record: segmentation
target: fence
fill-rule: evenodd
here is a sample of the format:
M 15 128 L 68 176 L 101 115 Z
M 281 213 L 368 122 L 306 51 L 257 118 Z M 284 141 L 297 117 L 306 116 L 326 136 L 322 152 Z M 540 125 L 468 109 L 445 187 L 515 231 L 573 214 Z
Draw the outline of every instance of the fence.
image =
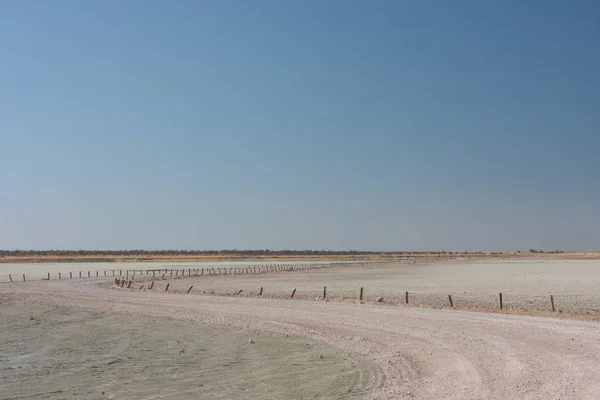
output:
M 452 293 L 413 291 L 402 289 L 395 291 L 364 287 L 357 287 L 351 290 L 315 285 L 314 289 L 296 288 L 268 287 L 268 280 L 257 287 L 247 287 L 243 280 L 239 281 L 239 289 L 234 290 L 204 289 L 199 285 L 184 284 L 171 281 L 188 278 L 250 275 L 291 271 L 306 271 L 334 267 L 374 267 L 399 262 L 397 259 L 392 261 L 366 261 L 310 263 L 257 264 L 239 265 L 231 264 L 187 267 L 182 265 L 177 268 L 125 269 L 47 273 L 43 275 L 9 274 L 4 282 L 18 284 L 24 282 L 47 280 L 69 280 L 113 277 L 115 286 L 123 289 L 203 295 L 257 297 L 302 300 L 311 300 L 343 302 L 358 302 L 391 305 L 445 309 L 545 313 L 559 313 L 600 317 L 600 296 L 594 293 L 560 294 L 532 294 L 511 292 L 497 293 L 468 293 L 464 292 Z
M 393 263 L 399 261 L 362 261 L 360 262 L 339 262 L 317 263 L 292 263 L 270 264 L 250 264 L 242 266 L 232 264 L 226 265 L 200 267 L 195 265 L 193 268 L 183 265 L 176 268 L 117 269 L 94 270 L 61 272 L 33 273 L 13 273 L 0 275 L 0 283 L 11 283 L 35 281 L 50 280 L 82 279 L 112 277 L 129 277 L 135 278 L 149 277 L 156 278 L 164 275 L 173 278 L 196 276 L 235 275 L 243 275 L 270 272 L 285 271 L 294 271 L 325 268 L 337 266 L 376 266 Z
M 299 300 L 383 304 L 381 305 L 420 307 L 424 308 L 466 310 L 494 312 L 501 311 L 511 313 L 519 312 L 532 313 L 548 313 L 589 316 L 600 319 L 600 296 L 593 294 L 562 294 L 558 295 L 530 294 L 509 292 L 505 293 L 434 293 L 403 291 L 393 292 L 380 292 L 375 289 L 371 291 L 364 287 L 357 287 L 355 291 L 337 290 L 331 287 L 315 285 L 315 289 L 301 291 L 294 288 L 287 290 L 275 287 L 270 290 L 268 286 L 254 287 L 242 287 L 238 290 L 209 290 L 181 283 L 152 281 L 150 285 L 138 283 L 130 288 L 134 290 L 165 292 L 175 294 L 225 296 Z M 114 280 L 117 287 L 132 285 L 130 280 L 127 285 L 125 278 L 118 278 Z

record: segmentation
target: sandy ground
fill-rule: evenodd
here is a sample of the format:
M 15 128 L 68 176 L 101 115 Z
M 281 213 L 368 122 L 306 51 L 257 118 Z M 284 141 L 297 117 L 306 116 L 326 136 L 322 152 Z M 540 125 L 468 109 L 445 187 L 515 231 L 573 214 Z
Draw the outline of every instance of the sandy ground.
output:
M 304 271 L 240 275 L 216 275 L 193 278 L 158 280 L 154 287 L 154 291 L 164 291 L 166 284 L 170 284 L 170 291 L 185 293 L 192 284 L 192 294 L 232 294 L 242 290 L 241 296 L 256 296 L 263 286 L 263 297 L 289 298 L 296 288 L 295 299 L 315 299 L 323 296 L 323 288 L 327 286 L 327 297 L 333 301 L 354 301 L 358 299 L 360 288 L 364 288 L 364 302 L 375 302 L 378 297 L 383 297 L 384 304 L 405 305 L 405 292 L 409 292 L 409 305 L 436 308 L 450 308 L 448 295 L 452 296 L 454 309 L 499 310 L 499 293 L 503 293 L 503 309 L 508 311 L 551 312 L 550 294 L 553 295 L 556 312 L 600 319 L 600 260 L 537 260 L 457 261 L 444 261 L 425 263 L 400 263 L 366 266 L 345 266 Z M 135 279 L 142 281 L 147 277 L 139 276 Z M 139 289 L 141 283 L 132 286 Z
M 254 297 L 188 296 L 177 294 L 110 289 L 103 278 L 86 280 L 50 281 L 0 285 L 0 296 L 18 304 L 42 303 L 49 307 L 74 307 L 114 318 L 119 314 L 141 317 L 167 317 L 245 330 L 252 332 L 271 332 L 303 338 L 334 346 L 345 354 L 355 354 L 342 359 L 368 363 L 375 367 L 362 366 L 359 373 L 351 378 L 360 398 L 385 399 L 543 399 L 596 399 L 600 390 L 600 324 L 592 321 L 384 306 L 377 304 L 359 304 L 259 298 Z M 170 390 L 186 391 L 186 385 L 169 385 L 170 378 L 176 381 L 178 373 L 168 372 L 169 363 L 164 361 L 164 381 Z M 316 271 L 277 274 L 282 279 L 292 279 L 295 287 L 301 283 L 287 274 L 312 274 Z M 315 381 L 315 387 L 324 391 L 332 386 L 326 382 Z M 237 288 L 244 276 L 231 277 Z M 136 394 L 121 398 L 152 398 Z M 584 270 L 594 271 L 594 266 L 580 266 Z M 130 370 L 134 371 L 142 365 L 135 362 Z M 547 281 L 552 274 L 548 273 L 540 281 Z M 490 287 L 495 291 L 497 283 L 489 282 Z M 311 284 L 321 286 L 321 282 L 313 279 Z M 251 277 L 266 279 L 267 274 Z M 224 283 L 226 277 L 214 277 Z M 528 269 L 520 265 L 515 271 Z M 320 270 L 319 273 L 328 273 L 332 270 Z M 433 271 L 442 265 L 432 265 Z M 338 279 L 344 281 L 344 276 L 338 274 Z M 181 365 L 179 375 L 186 370 Z M 258 397 L 268 397 L 268 391 Z M 565 267 L 549 266 L 558 270 Z M 303 398 L 292 395 L 286 398 Z
M 208 325 L 168 318 L 127 315 L 40 303 L 36 301 L 16 301 L 3 296 L 0 311 L 3 332 L 0 339 L 0 399 L 257 399 L 337 399 L 358 398 L 382 380 L 381 372 L 375 364 L 326 344 L 299 337 Z

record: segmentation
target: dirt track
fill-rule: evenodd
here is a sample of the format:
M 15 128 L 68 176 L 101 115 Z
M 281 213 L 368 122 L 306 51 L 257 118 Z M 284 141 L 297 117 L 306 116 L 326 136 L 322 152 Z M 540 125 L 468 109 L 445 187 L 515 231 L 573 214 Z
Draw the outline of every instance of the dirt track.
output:
M 598 322 L 437 310 L 399 308 L 352 304 L 269 299 L 193 296 L 123 291 L 101 288 L 102 278 L 85 281 L 55 281 L 0 285 L 0 294 L 22 300 L 41 300 L 48 304 L 70 305 L 91 310 L 173 317 L 262 331 L 270 331 L 303 336 L 328 343 L 347 351 L 360 354 L 378 365 L 385 378 L 368 383 L 376 386 L 366 398 L 385 399 L 595 399 L 600 391 L 600 335 Z

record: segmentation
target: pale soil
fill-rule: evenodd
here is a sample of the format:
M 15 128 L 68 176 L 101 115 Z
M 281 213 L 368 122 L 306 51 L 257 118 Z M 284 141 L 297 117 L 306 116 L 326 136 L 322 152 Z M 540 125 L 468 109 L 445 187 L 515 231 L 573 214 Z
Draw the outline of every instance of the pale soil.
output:
M 202 294 L 256 296 L 263 287 L 263 297 L 288 298 L 296 288 L 295 299 L 315 300 L 323 297 L 323 288 L 327 287 L 327 298 L 332 301 L 356 302 L 359 298 L 360 288 L 364 288 L 364 302 L 374 302 L 381 296 L 385 305 L 405 305 L 405 292 L 409 291 L 409 305 L 419 307 L 450 308 L 448 295 L 452 296 L 454 309 L 499 310 L 499 293 L 503 293 L 503 306 L 505 311 L 551 313 L 550 294 L 554 297 L 556 313 L 600 318 L 600 260 L 532 260 L 460 261 L 442 261 L 426 263 L 402 263 L 367 266 L 344 266 L 304 271 L 293 271 L 271 272 L 264 274 L 216 275 L 178 279 L 157 280 L 153 291 L 164 292 L 166 284 L 170 284 L 170 292 L 185 293 L 193 284 L 192 294 Z M 133 289 L 138 289 L 149 276 L 137 276 Z
M 0 296 L 0 320 L 3 324 L 0 339 L 0 399 L 278 399 L 338 399 L 359 398 L 382 381 L 381 371 L 375 364 L 326 344 L 303 338 L 217 326 L 211 326 L 183 320 L 139 315 L 125 315 L 108 311 L 59 306 L 60 302 L 17 301 L 13 296 Z
M 261 332 L 273 332 L 303 337 L 336 346 L 342 352 L 359 355 L 378 367 L 373 370 L 381 372 L 363 375 L 356 381 L 363 392 L 362 397 L 376 399 L 473 399 L 574 400 L 598 398 L 600 391 L 600 325 L 596 322 L 564 319 L 383 306 L 377 305 L 253 298 L 170 294 L 120 290 L 106 288 L 104 279 L 0 284 L 0 294 L 27 304 L 40 301 L 52 308 L 57 305 L 77 307 L 95 313 L 102 313 L 170 317 Z M 187 371 L 182 365 L 176 374 L 168 370 L 171 364 L 163 361 L 163 381 L 169 390 L 186 391 L 187 384 L 168 384 Z M 321 381 L 314 381 L 315 389 L 328 390 Z M 199 366 L 193 377 L 200 377 L 202 373 Z M 152 398 L 132 395 L 119 398 Z M 106 349 L 119 355 L 123 351 Z M 136 363 L 130 371 L 142 366 Z M 265 391 L 258 399 L 270 394 Z M 302 398 L 292 395 L 286 398 Z

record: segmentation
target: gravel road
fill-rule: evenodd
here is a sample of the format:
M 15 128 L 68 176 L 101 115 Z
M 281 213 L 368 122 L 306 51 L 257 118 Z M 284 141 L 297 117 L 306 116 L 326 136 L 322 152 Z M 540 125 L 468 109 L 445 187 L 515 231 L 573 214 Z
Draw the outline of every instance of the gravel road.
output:
M 85 281 L 51 281 L 0 285 L 0 295 L 24 301 L 36 299 L 45 303 L 81 307 L 89 310 L 191 319 L 199 322 L 303 336 L 337 346 L 345 351 L 357 353 L 379 366 L 384 377 L 369 383 L 374 387 L 366 397 L 376 399 L 563 399 L 600 399 L 600 325 L 596 322 L 565 319 L 463 312 L 457 311 L 401 308 L 372 305 L 252 298 L 189 296 L 107 289 L 102 286 L 104 279 L 92 279 Z

